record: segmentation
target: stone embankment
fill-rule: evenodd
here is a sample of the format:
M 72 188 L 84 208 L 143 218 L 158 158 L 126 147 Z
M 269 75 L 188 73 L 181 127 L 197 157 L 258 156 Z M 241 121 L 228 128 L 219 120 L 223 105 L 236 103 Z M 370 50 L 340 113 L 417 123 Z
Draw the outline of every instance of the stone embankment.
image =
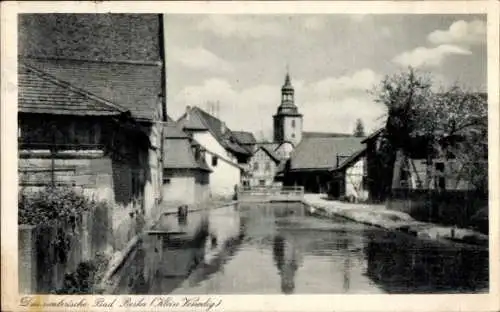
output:
M 349 220 L 392 231 L 405 233 L 423 239 L 437 241 L 448 244 L 465 244 L 477 246 L 483 248 L 488 248 L 488 236 L 473 230 L 439 225 L 433 223 L 417 221 L 407 214 L 402 212 L 385 209 L 385 205 L 369 204 L 360 204 L 346 203 L 338 201 L 325 200 L 324 195 L 314 194 L 304 194 L 304 201 L 310 214 L 322 217 L 341 217 Z

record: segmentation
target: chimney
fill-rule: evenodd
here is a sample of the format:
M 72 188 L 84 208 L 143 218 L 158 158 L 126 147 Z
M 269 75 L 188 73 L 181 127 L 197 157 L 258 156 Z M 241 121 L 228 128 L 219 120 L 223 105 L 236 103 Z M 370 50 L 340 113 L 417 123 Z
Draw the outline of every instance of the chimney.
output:
M 226 130 L 226 126 L 225 122 L 221 122 L 221 128 L 220 130 L 222 134 L 225 134 Z
M 191 108 L 188 104 L 186 107 L 186 120 L 189 120 L 189 117 Z

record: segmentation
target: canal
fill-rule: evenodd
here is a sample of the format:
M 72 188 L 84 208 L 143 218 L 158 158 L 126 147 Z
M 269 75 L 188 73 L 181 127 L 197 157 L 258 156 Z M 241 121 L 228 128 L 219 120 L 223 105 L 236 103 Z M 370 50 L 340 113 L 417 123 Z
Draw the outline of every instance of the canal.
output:
M 341 219 L 323 219 L 306 215 L 303 204 L 241 204 L 202 212 L 190 213 L 186 220 L 179 221 L 175 215 L 163 216 L 158 228 L 184 228 L 196 238 L 186 242 L 176 236 L 152 235 L 145 237 L 123 268 L 116 294 L 341 294 L 345 293 L 362 294 L 393 293 L 479 293 L 488 291 L 488 252 L 472 246 L 440 245 L 404 234 L 391 232 Z

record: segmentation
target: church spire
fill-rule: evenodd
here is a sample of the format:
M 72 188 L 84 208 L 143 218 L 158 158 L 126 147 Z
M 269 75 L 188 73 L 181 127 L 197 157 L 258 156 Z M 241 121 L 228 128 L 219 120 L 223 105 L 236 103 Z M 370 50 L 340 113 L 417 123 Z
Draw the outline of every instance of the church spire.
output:
M 283 87 L 282 86 L 282 91 L 289 90 L 293 91 L 293 87 L 291 83 L 289 68 L 289 66 L 287 63 L 286 68 L 286 72 L 285 81 Z

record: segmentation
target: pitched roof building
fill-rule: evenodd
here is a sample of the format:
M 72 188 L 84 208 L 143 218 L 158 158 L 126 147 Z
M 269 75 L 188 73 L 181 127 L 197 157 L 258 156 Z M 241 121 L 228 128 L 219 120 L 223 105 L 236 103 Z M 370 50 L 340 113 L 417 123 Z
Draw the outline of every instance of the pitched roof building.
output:
M 195 142 L 174 123 L 167 123 L 165 126 L 165 136 L 166 150 L 164 156 L 164 169 L 195 169 L 210 172 L 211 170 L 206 163 L 205 159 L 201 154 L 201 148 L 198 143 Z
M 252 154 L 237 138 L 241 138 L 241 132 L 235 135 L 234 132 L 229 129 L 223 121 L 215 117 L 198 107 L 194 106 L 195 107 L 187 107 L 187 112 L 180 117 L 178 121 L 180 127 L 188 131 L 209 131 L 220 144 L 230 153 L 240 160 L 239 162 L 244 163 L 247 158 Z
M 126 108 L 99 97 L 87 91 L 74 86 L 67 82 L 59 79 L 45 72 L 20 61 L 18 68 L 18 84 L 19 88 L 18 101 L 18 111 L 25 113 L 52 114 L 62 115 L 101 116 L 119 115 L 130 111 Z
M 18 58 L 31 68 L 45 72 L 57 80 L 62 81 L 103 101 L 116 104 L 129 111 L 135 120 L 139 121 L 149 137 L 148 164 L 143 168 L 147 171 L 144 189 L 144 211 L 148 222 L 155 218 L 157 204 L 160 200 L 161 171 L 163 153 L 161 143 L 162 122 L 166 121 L 166 86 L 165 82 L 163 14 L 20 14 L 18 18 Z
M 305 132 L 302 140 L 292 153 L 290 160 L 289 170 L 293 171 L 316 170 L 328 170 L 338 167 L 344 159 L 365 148 L 361 142 L 364 138 L 349 136 L 344 136 L 330 135 L 332 136 L 311 134 Z

